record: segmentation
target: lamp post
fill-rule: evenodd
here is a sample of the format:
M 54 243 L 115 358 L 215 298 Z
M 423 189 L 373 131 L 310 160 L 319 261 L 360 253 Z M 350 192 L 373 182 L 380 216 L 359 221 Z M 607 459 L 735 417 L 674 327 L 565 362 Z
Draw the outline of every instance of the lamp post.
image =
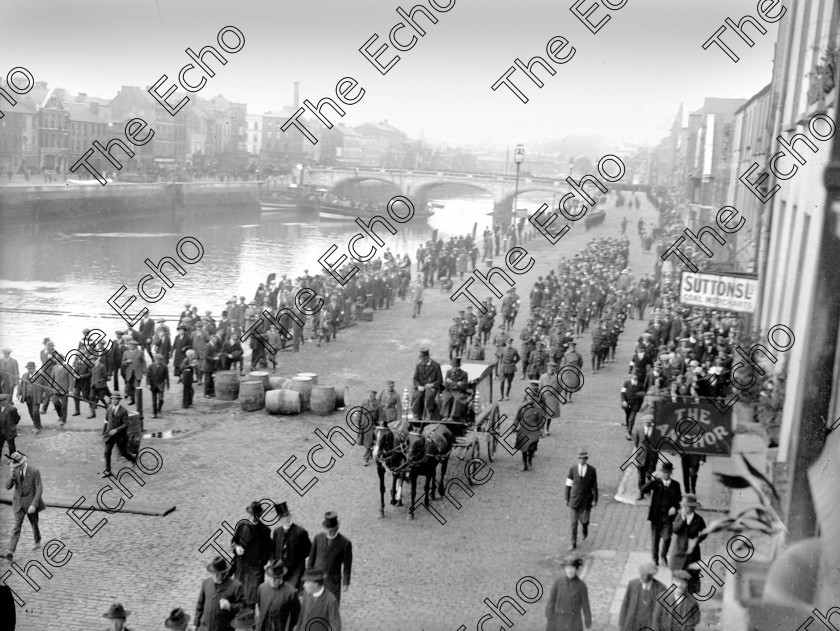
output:
M 514 155 L 514 159 L 516 166 L 515 191 L 512 205 L 513 209 L 512 213 L 513 217 L 512 222 L 515 226 L 517 217 L 518 187 L 521 164 L 524 162 L 524 144 L 517 144 L 515 150 Z

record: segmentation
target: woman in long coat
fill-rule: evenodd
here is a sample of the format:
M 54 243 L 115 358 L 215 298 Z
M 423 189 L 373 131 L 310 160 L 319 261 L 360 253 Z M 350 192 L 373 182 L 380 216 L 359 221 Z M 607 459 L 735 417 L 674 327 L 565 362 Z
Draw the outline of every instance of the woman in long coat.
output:
M 591 615 L 586 584 L 577 577 L 578 570 L 582 564 L 582 559 L 571 554 L 564 562 L 564 571 L 565 575 L 558 578 L 553 585 L 546 607 L 547 626 L 545 631 L 583 631 L 585 625 L 588 630 L 591 626 Z

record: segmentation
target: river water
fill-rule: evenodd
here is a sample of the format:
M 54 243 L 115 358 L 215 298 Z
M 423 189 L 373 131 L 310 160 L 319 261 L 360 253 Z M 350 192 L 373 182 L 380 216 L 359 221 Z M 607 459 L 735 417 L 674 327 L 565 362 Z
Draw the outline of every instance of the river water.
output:
M 360 230 L 353 222 L 320 221 L 310 215 L 295 213 L 263 214 L 257 223 L 244 222 L 233 211 L 229 216 L 215 215 L 205 223 L 185 227 L 178 233 L 149 220 L 104 226 L 101 231 L 76 232 L 40 225 L 37 234 L 4 232 L 0 253 L 0 346 L 10 346 L 22 369 L 27 360 L 38 362 L 43 338 L 50 337 L 62 353 L 76 347 L 83 328 L 100 328 L 112 339 L 116 330 L 126 328 L 126 324 L 106 302 L 124 284 L 128 290 L 117 300 L 120 304 L 132 294 L 138 298 L 127 310 L 132 316 L 147 306 L 153 319 L 164 317 L 172 332 L 185 303 L 196 305 L 202 315 L 208 308 L 217 320 L 227 300 L 234 295 L 252 300 L 257 287 L 272 272 L 294 278 L 308 270 L 313 275 L 321 271 L 318 259 L 335 243 L 339 248 L 330 261 L 347 252 L 347 241 Z M 434 228 L 442 238 L 468 234 L 476 223 L 479 243 L 485 227 L 491 224 L 492 199 L 485 198 L 439 200 L 446 205 L 428 219 L 415 219 L 405 224 L 394 224 L 398 231 L 393 237 L 382 228 L 378 232 L 393 253 L 408 253 L 415 271 L 417 247 L 430 238 Z M 143 262 L 148 257 L 154 264 L 167 255 L 176 259 L 187 272 L 183 277 L 169 267 L 165 268 L 173 284 L 156 304 L 149 304 L 137 295 L 137 283 L 149 270 Z M 185 236 L 195 237 L 205 249 L 201 260 L 192 265 L 181 262 L 176 253 L 176 244 Z M 156 278 L 144 287 L 153 296 L 160 285 Z M 540 204 L 521 200 L 520 207 L 534 208 Z M 185 255 L 195 256 L 195 249 L 187 245 Z

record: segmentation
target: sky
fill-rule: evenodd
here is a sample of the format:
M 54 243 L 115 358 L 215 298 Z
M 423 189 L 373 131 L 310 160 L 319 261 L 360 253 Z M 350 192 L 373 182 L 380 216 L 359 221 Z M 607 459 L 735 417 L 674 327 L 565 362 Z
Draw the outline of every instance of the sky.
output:
M 233 25 L 245 35 L 245 45 L 210 77 L 198 96 L 209 98 L 220 93 L 231 100 L 247 103 L 249 113 L 261 113 L 292 104 L 293 82 L 300 81 L 301 100 L 335 96 L 335 84 L 344 77 L 353 77 L 366 92 L 358 103 L 346 107 L 346 117 L 333 119 L 351 125 L 385 120 L 415 137 L 439 144 L 468 147 L 499 147 L 573 135 L 600 134 L 613 145 L 653 144 L 666 135 L 681 103 L 688 111 L 700 108 L 705 97 L 749 98 L 770 81 L 777 24 L 766 24 L 767 35 L 747 31 L 756 42 L 752 49 L 731 32 L 725 36 L 741 59 L 736 64 L 715 46 L 704 51 L 701 46 L 728 17 L 737 20 L 756 11 L 755 0 L 630 0 L 615 12 L 598 5 L 591 19 L 611 18 L 595 35 L 569 10 L 576 0 L 447 0 L 454 5 L 446 12 L 435 11 L 437 25 L 420 20 L 426 33 L 383 77 L 358 50 L 374 33 L 379 37 L 372 49 L 388 42 L 388 32 L 401 20 L 396 7 L 429 6 L 429 1 L 308 0 L 304 2 L 189 0 L 86 0 L 77 3 L 64 0 L 3 1 L 0 39 L 4 52 L 0 75 L 16 65 L 27 67 L 37 79 L 69 90 L 110 99 L 122 85 L 153 85 L 164 73 L 173 81 L 189 59 L 183 51 L 216 44 L 216 35 L 224 26 Z M 566 64 L 554 65 L 555 75 L 536 69 L 545 86 L 539 89 L 518 70 L 512 77 L 530 100 L 523 104 L 504 86 L 494 92 L 491 87 L 519 57 L 524 63 L 535 55 L 546 57 L 545 44 L 554 36 L 565 37 L 576 53 Z M 406 26 L 396 37 L 407 43 L 413 32 Z M 381 59 L 386 62 L 396 51 L 389 45 Z M 582 12 L 596 1 L 584 0 Z

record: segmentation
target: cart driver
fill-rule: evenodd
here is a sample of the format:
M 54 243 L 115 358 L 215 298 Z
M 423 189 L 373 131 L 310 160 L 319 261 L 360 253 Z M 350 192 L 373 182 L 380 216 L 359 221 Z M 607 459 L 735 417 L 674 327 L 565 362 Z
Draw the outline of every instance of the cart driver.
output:
M 469 401 L 469 396 L 466 391 L 468 386 L 469 381 L 467 373 L 461 369 L 461 360 L 458 356 L 452 359 L 452 367 L 447 371 L 444 382 L 444 390 L 441 396 L 441 412 L 443 417 L 462 422 L 465 420 L 466 412 Z

